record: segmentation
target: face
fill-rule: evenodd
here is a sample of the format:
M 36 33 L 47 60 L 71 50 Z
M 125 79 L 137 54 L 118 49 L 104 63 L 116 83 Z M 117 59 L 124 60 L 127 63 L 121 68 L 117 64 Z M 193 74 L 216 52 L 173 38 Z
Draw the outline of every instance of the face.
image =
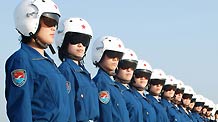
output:
M 153 95 L 158 96 L 160 94 L 163 87 L 163 85 L 159 84 L 155 85 L 151 84 L 150 87 L 150 91 Z
M 195 110 L 199 113 L 201 112 L 202 108 L 202 106 L 198 106 L 194 108 L 196 109 Z
M 182 95 L 184 94 L 180 93 L 179 94 L 175 94 L 175 100 L 177 101 L 181 101 L 182 99 Z
M 189 104 L 189 108 L 192 110 L 195 104 L 196 103 L 192 102 Z
M 120 68 L 118 70 L 117 77 L 123 80 L 128 81 L 129 81 L 129 82 L 125 82 L 127 83 L 131 82 L 130 81 L 133 75 L 133 71 L 135 71 L 131 68 L 124 69 Z
M 211 111 L 207 111 L 206 114 L 208 117 L 211 115 Z
M 145 77 L 135 77 L 134 75 L 134 81 L 136 81 L 132 84 L 136 87 L 145 89 L 143 88 L 147 87 L 146 86 L 148 82 L 148 79 Z
M 57 27 L 57 24 L 55 20 L 45 17 L 42 17 L 40 20 L 40 28 L 37 34 L 36 35 L 40 42 L 47 44 L 52 44 L 54 39 L 54 35 Z M 51 24 L 48 24 L 49 23 Z
M 69 44 L 68 49 L 68 53 L 69 53 L 74 56 L 80 58 L 82 58 L 84 56 L 85 50 L 86 47 L 82 45 L 84 44 L 81 43 L 77 43 L 79 44 Z
M 105 54 L 101 62 L 99 62 L 99 64 L 104 70 L 108 72 L 115 71 L 115 70 L 117 67 L 119 60 L 119 58 L 117 57 L 110 58 L 106 55 Z
M 185 99 L 182 99 L 183 103 L 184 108 L 185 107 L 188 107 L 191 101 L 191 99 L 189 98 Z
M 207 110 L 207 108 L 203 108 L 202 111 L 203 114 L 206 114 Z
M 218 119 L 218 114 L 215 114 L 215 119 Z
M 167 98 L 172 98 L 174 95 L 175 91 L 172 89 L 170 90 L 164 91 L 164 96 Z

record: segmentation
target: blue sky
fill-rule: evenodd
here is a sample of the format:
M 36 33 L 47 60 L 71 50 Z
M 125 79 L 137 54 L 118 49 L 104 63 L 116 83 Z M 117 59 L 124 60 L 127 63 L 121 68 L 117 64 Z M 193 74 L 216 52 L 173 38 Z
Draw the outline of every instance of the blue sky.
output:
M 91 48 L 93 43 L 98 37 L 108 35 L 119 37 L 124 43 L 126 47 L 134 50 L 138 56 L 138 58 L 147 60 L 153 68 L 159 68 L 165 71 L 166 74 L 172 75 L 176 78 L 182 80 L 186 84 L 192 86 L 196 93 L 198 93 L 218 103 L 217 87 L 218 87 L 217 73 L 218 65 L 218 4 L 218 0 L 140 0 L 136 1 L 130 0 L 121 1 L 115 0 L 94 0 L 90 1 L 80 0 L 76 1 L 70 0 L 55 0 L 62 14 L 62 19 L 70 17 L 81 17 L 88 21 L 92 27 L 94 34 L 94 36 L 90 45 L 87 56 L 85 59 L 85 64 L 93 77 L 97 70 L 92 64 L 91 59 Z M 0 5 L 1 17 L 1 29 L 0 29 L 2 40 L 1 38 L 0 53 L 1 57 L 0 64 L 0 78 L 2 79 L 0 83 L 0 103 L 1 101 L 0 109 L 0 121 L 7 121 L 5 108 L 4 87 L 5 76 L 4 71 L 5 60 L 15 51 L 20 47 L 18 40 L 18 35 L 14 26 L 13 13 L 14 9 L 20 0 L 12 1 L 9 0 Z M 52 55 L 57 65 L 61 64 L 56 55 Z

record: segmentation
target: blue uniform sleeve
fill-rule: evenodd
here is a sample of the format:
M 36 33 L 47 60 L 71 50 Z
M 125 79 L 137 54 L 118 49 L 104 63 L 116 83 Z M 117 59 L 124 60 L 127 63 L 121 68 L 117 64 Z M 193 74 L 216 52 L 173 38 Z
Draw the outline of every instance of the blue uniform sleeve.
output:
M 75 79 L 72 73 L 69 68 L 64 65 L 60 65 L 59 68 L 60 72 L 64 75 L 66 79 L 70 84 L 69 99 L 70 97 L 69 101 L 70 99 L 69 104 L 70 102 L 70 122 L 76 122 L 75 106 L 74 101 L 75 103 Z
M 5 71 L 6 73 L 6 85 L 5 94 L 7 102 L 7 114 L 10 121 L 11 122 L 32 122 L 32 117 L 31 102 L 33 87 L 33 82 L 29 71 L 32 69 L 28 69 L 28 62 L 21 57 L 17 57 L 15 58 L 10 58 L 6 63 Z
M 113 122 L 114 121 L 113 118 L 113 114 L 112 116 L 113 111 L 112 113 L 113 109 L 112 111 L 113 107 L 111 99 L 108 103 L 102 103 L 100 100 L 99 103 L 100 114 L 100 118 L 99 122 Z M 114 116 L 116 116 L 115 114 Z

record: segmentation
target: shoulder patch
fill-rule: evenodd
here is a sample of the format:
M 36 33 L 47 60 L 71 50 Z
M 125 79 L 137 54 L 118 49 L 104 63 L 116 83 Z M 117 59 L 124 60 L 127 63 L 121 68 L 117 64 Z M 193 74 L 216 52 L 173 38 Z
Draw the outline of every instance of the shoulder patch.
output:
M 68 81 L 66 81 L 66 87 L 68 94 L 70 93 L 71 89 L 71 83 Z
M 110 100 L 110 95 L 108 91 L 100 91 L 99 95 L 99 99 L 102 103 L 107 104 Z
M 26 70 L 22 69 L 15 69 L 17 70 L 13 70 L 11 73 L 12 80 L 15 85 L 19 87 L 21 87 L 25 84 L 27 79 L 27 75 Z

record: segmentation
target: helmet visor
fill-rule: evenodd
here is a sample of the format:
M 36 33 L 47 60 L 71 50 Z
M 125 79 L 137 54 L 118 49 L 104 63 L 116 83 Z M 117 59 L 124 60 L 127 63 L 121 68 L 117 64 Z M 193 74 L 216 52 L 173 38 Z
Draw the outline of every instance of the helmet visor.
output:
M 159 85 L 159 84 L 163 86 L 165 84 L 165 80 L 155 79 L 151 79 L 149 82 L 150 84 L 155 85 Z
M 196 102 L 195 105 L 195 107 L 200 106 L 204 107 L 202 106 L 204 106 L 204 102 Z M 207 108 L 208 108 L 208 107 L 207 106 Z
M 191 100 L 193 95 L 191 94 L 184 93 L 182 97 L 184 99 L 190 99 Z
M 121 60 L 120 62 L 119 60 L 118 68 L 125 69 L 129 69 L 130 68 L 134 70 L 135 70 L 137 65 L 137 61 L 127 60 Z
M 72 32 L 67 32 L 65 36 L 64 41 L 68 41 L 69 43 L 74 45 L 77 44 L 81 43 L 84 47 L 88 47 L 90 42 L 91 36 L 84 34 Z
M 171 91 L 171 90 L 175 91 L 176 90 L 176 86 L 174 85 L 165 85 L 163 88 L 164 91 Z
M 147 70 L 143 70 L 137 69 L 134 71 L 134 75 L 136 78 L 140 78 L 144 77 L 149 80 L 151 76 L 151 72 Z
M 110 50 L 105 50 L 104 54 L 109 58 L 118 58 L 120 60 L 122 58 L 123 54 L 124 53 Z
M 42 16 L 47 17 L 56 21 L 56 23 L 59 23 L 59 20 L 60 16 L 58 14 L 54 13 L 48 13 L 46 12 L 42 14 Z
M 42 20 L 44 24 L 48 27 L 56 27 L 57 29 L 58 23 L 57 24 L 56 20 L 43 16 L 41 16 L 41 22 Z
M 178 87 L 175 92 L 175 94 L 183 94 L 184 92 L 184 88 L 179 89 Z

